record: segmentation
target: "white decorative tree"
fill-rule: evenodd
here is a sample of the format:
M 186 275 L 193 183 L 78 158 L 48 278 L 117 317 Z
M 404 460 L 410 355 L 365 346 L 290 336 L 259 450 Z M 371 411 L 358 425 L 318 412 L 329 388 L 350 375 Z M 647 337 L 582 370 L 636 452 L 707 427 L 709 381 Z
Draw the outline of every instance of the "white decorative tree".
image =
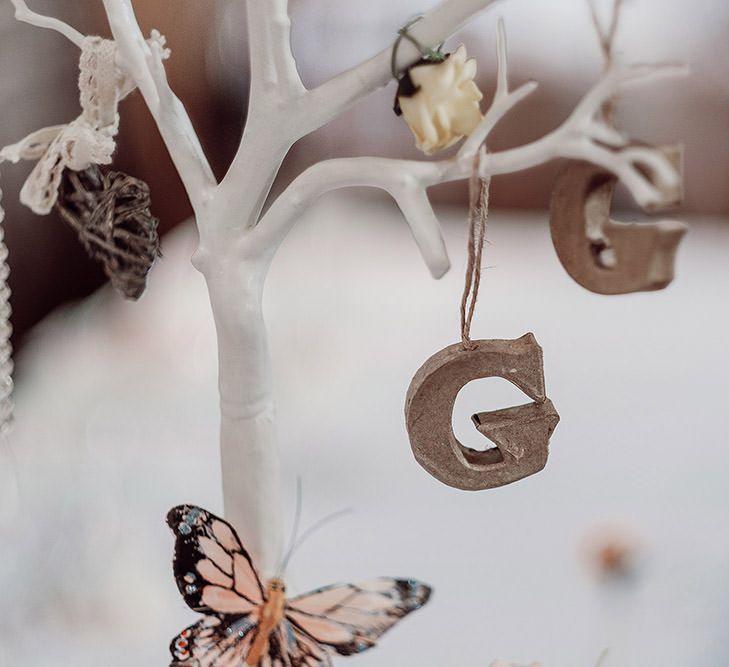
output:
M 370 157 L 325 160 L 308 168 L 263 212 L 273 181 L 287 152 L 296 141 L 326 124 L 391 79 L 391 48 L 311 90 L 303 86 L 291 51 L 288 0 L 247 0 L 251 82 L 248 118 L 240 146 L 222 182 L 217 182 L 184 107 L 169 86 L 164 65 L 165 54 L 158 40 L 144 40 L 130 0 L 103 0 L 116 46 L 116 66 L 138 87 L 158 127 L 191 201 L 199 234 L 199 245 L 192 262 L 206 279 L 218 338 L 222 476 L 226 518 L 236 527 L 265 575 L 272 575 L 283 550 L 283 524 L 270 357 L 262 311 L 262 297 L 266 276 L 276 250 L 304 210 L 326 191 L 352 186 L 369 186 L 385 190 L 394 198 L 410 227 L 431 274 L 438 279 L 450 268 L 440 228 L 426 192 L 431 185 L 469 178 L 476 154 L 481 150 L 480 171 L 483 178 L 519 171 L 559 158 L 587 160 L 617 175 L 643 208 L 665 204 L 665 192 L 675 191 L 681 177 L 662 152 L 648 147 L 635 147 L 603 119 L 602 106 L 624 85 L 681 71 L 674 66 L 612 66 L 586 95 L 563 125 L 535 142 L 491 154 L 482 148 L 496 124 L 537 87 L 534 82 L 509 90 L 505 33 L 501 24 L 498 37 L 498 84 L 495 97 L 477 129 L 466 139 L 453 157 L 432 161 L 399 160 Z M 445 0 L 409 29 L 423 47 L 433 48 L 496 0 Z M 32 12 L 23 0 L 12 0 L 19 20 L 58 31 L 80 47 L 85 37 L 64 22 Z M 397 52 L 396 70 L 401 71 L 421 57 L 414 44 L 404 40 Z

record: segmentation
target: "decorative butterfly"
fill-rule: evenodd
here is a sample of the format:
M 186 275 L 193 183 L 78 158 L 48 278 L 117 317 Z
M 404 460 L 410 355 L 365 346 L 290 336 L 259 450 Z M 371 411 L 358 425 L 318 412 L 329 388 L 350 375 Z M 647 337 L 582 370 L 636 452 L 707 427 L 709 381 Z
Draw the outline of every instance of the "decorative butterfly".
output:
M 172 667 L 331 667 L 331 654 L 349 655 L 359 653 L 374 646 L 378 638 L 402 618 L 423 606 L 430 597 L 431 588 L 414 580 L 381 578 L 358 584 L 331 585 L 288 600 L 285 594 L 285 584 L 281 578 L 272 578 L 264 588 L 247 552 L 243 547 L 234 529 L 225 521 L 198 507 L 183 504 L 174 508 L 167 514 L 167 523 L 176 537 L 173 567 L 177 585 L 188 606 L 206 616 L 180 633 L 171 641 Z

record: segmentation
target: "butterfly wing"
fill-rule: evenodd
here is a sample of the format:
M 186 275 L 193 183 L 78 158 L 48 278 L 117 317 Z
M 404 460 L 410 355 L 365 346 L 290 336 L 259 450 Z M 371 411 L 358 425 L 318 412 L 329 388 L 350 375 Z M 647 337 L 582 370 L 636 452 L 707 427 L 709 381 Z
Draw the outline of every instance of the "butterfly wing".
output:
M 206 616 L 196 624 L 187 628 L 174 638 L 170 645 L 170 651 L 173 659 L 169 667 L 239 667 L 243 664 L 255 635 L 256 624 L 247 617 L 221 616 Z
M 297 630 L 285 617 L 280 623 L 276 631 L 271 637 L 271 643 L 268 656 L 264 657 L 260 667 L 332 667 L 331 658 L 325 649 L 314 640 Z
M 320 644 L 341 655 L 349 655 L 361 652 L 375 645 L 377 639 L 402 618 L 423 606 L 429 599 L 432 590 L 427 586 L 414 580 L 382 578 L 362 583 L 329 586 L 292 599 L 287 602 L 285 615 L 295 634 L 300 651 L 305 653 L 307 661 L 299 663 L 308 667 L 328 664 L 319 656 L 324 653 Z
M 264 602 L 264 592 L 258 575 L 247 552 L 243 547 L 234 529 L 225 521 L 198 507 L 187 505 L 174 507 L 167 515 L 167 524 L 176 536 L 173 570 L 177 586 L 185 601 L 193 610 L 206 614 L 229 615 L 250 614 Z
M 233 528 L 227 522 L 196 506 L 182 505 L 174 508 L 167 514 L 167 523 L 176 537 L 173 567 L 176 583 L 186 603 L 194 610 L 206 615 L 202 620 L 182 632 L 171 641 L 172 667 L 238 667 L 242 665 L 255 637 L 260 609 L 265 597 L 259 576 Z

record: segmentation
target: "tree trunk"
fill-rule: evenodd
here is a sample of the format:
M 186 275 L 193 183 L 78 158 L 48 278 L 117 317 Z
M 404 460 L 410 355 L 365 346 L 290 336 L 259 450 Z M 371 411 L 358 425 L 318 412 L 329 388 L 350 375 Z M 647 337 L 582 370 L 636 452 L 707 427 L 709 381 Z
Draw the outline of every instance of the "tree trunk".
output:
M 260 260 L 243 261 L 232 245 L 224 255 L 215 253 L 215 262 L 202 262 L 197 254 L 195 262 L 206 278 L 217 333 L 219 366 L 219 386 L 221 406 L 221 455 L 224 509 L 227 520 L 235 527 L 264 577 L 275 575 L 282 553 L 283 529 L 279 458 L 275 427 L 271 361 L 262 309 L 263 289 L 268 263 Z

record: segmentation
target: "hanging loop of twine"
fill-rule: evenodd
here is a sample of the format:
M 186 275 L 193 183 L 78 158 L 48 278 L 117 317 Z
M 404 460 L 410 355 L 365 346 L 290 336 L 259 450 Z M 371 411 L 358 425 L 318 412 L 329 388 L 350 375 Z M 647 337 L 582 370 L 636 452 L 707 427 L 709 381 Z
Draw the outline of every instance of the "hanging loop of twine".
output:
M 475 346 L 469 337 L 480 287 L 481 279 L 483 251 L 486 234 L 489 204 L 490 184 L 490 178 L 483 178 L 480 173 L 480 162 L 485 149 L 481 148 L 475 155 L 472 172 L 469 181 L 469 227 L 468 258 L 465 281 L 460 310 L 461 330 L 462 345 L 465 350 L 472 350 Z

